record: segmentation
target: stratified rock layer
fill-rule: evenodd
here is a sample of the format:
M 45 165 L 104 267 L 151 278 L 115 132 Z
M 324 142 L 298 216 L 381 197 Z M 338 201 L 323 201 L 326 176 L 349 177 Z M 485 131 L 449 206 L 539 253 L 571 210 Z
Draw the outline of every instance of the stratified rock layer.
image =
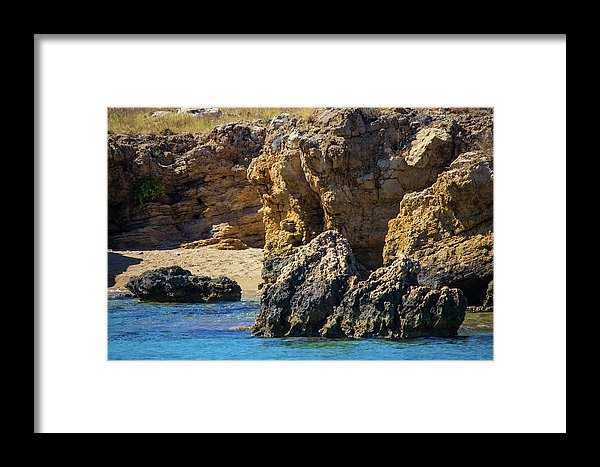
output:
M 422 191 L 408 194 L 402 200 L 398 216 L 390 221 L 383 254 L 385 265 L 392 264 L 397 258 L 407 255 L 419 261 L 422 269 L 417 278 L 421 284 L 437 288 L 445 285 L 463 290 L 470 306 L 481 306 L 485 298 L 488 286 L 493 277 L 493 163 L 490 153 L 483 151 L 462 153 L 438 179 L 433 186 Z M 491 295 L 486 300 L 491 305 Z
M 338 232 L 330 230 L 322 233 L 297 251 L 280 270 L 279 276 L 274 283 L 267 285 L 261 296 L 261 310 L 252 329 L 254 335 L 266 337 L 317 336 L 336 338 L 351 337 L 404 338 L 424 336 L 454 336 L 465 317 L 466 303 L 461 290 L 444 287 L 440 290 L 418 286 L 417 280 L 418 264 L 403 256 L 389 266 L 369 274 L 356 260 L 348 241 Z
M 264 230 L 262 221 L 260 196 L 248 181 L 246 171 L 252 159 L 257 156 L 264 142 L 265 128 L 259 124 L 234 123 L 215 127 L 208 135 L 183 134 L 168 136 L 147 135 L 141 136 L 108 135 L 108 185 L 109 247 L 117 249 L 139 249 L 177 245 L 203 239 L 236 240 L 228 245 L 262 247 L 264 243 Z M 152 181 L 153 192 L 145 193 L 143 183 Z
M 162 302 L 191 302 L 189 303 L 220 301 L 241 301 L 241 288 L 237 282 L 224 276 L 213 278 L 206 276 L 195 276 L 189 271 L 177 266 L 171 266 L 146 272 L 131 279 L 125 286 L 129 290 L 140 300 Z
M 389 220 L 397 216 L 400 202 L 406 194 L 428 188 L 460 153 L 476 146 L 488 144 L 491 138 L 491 112 L 486 109 L 471 109 L 467 112 L 435 109 L 349 109 L 319 109 L 307 123 L 284 115 L 270 121 L 260 156 L 252 161 L 248 170 L 248 177 L 261 193 L 266 239 L 263 279 L 267 285 L 274 281 L 290 255 L 325 230 L 336 230 L 346 238 L 360 263 L 372 270 L 383 265 L 383 250 Z

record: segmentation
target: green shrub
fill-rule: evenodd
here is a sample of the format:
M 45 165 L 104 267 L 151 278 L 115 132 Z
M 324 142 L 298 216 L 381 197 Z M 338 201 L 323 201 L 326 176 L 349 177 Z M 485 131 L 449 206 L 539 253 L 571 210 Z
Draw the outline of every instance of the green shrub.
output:
M 159 180 L 154 176 L 147 176 L 142 178 L 134 188 L 133 193 L 134 202 L 139 205 L 143 204 L 150 201 L 153 201 L 165 194 L 163 187 Z

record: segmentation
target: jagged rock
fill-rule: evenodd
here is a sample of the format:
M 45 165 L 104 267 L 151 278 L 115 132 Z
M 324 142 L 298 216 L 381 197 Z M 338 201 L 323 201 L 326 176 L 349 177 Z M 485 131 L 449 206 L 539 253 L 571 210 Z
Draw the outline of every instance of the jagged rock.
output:
M 213 278 L 206 276 L 195 276 L 189 271 L 177 266 L 171 266 L 145 272 L 133 278 L 124 286 L 129 290 L 140 300 L 162 302 L 190 302 L 235 301 L 241 300 L 241 288 L 237 282 L 224 276 Z
M 473 151 L 460 155 L 450 166 L 449 170 L 441 174 L 433 186 L 421 191 L 408 194 L 402 200 L 398 217 L 390 221 L 383 254 L 385 264 L 391 264 L 400 256 L 407 255 L 420 261 L 421 269 L 418 279 L 421 284 L 437 288 L 444 286 L 460 288 L 464 293 L 470 306 L 482 306 L 488 285 L 493 278 L 493 162 L 489 152 Z
M 215 226 L 227 224 L 227 232 L 217 233 L 219 238 L 237 239 L 250 247 L 263 247 L 264 239 L 260 197 L 247 178 L 246 171 L 253 157 L 257 156 L 264 142 L 265 128 L 258 124 L 233 123 L 216 127 L 206 135 L 183 134 L 170 136 L 146 135 L 142 136 L 108 135 L 108 187 L 109 247 L 116 249 L 137 249 L 159 247 L 175 247 L 180 244 L 211 237 Z M 154 182 L 155 191 L 144 199 L 137 194 L 147 181 Z
M 344 109 L 322 109 L 315 112 L 308 122 L 283 116 L 269 123 L 261 156 L 253 160 L 248 170 L 248 177 L 261 193 L 265 230 L 265 264 L 262 278 L 267 283 L 274 281 L 286 258 L 325 230 L 337 230 L 348 240 L 358 261 L 370 269 L 375 269 L 383 264 L 382 253 L 389 220 L 397 215 L 400 202 L 407 193 L 422 190 L 435 182 L 437 176 L 445 170 L 460 152 L 477 145 L 488 145 L 491 132 L 491 112 L 472 108 L 469 113 L 434 110 L 348 108 Z
M 417 285 L 418 264 L 405 257 L 397 259 L 391 266 L 380 268 L 372 273 L 367 280 L 359 282 L 349 291 L 321 331 L 323 337 L 348 337 L 361 338 L 365 337 L 406 338 L 429 336 L 445 337 L 456 335 L 458 330 L 464 319 L 466 307 L 466 301 L 460 290 L 444 287 L 440 290 Z
M 326 231 L 298 250 L 280 270 L 279 276 L 274 283 L 266 285 L 261 296 L 261 310 L 252 329 L 254 335 L 266 337 L 298 336 L 403 338 L 425 336 L 455 336 L 465 316 L 466 302 L 461 291 L 445 287 L 440 290 L 418 286 L 417 280 L 418 264 L 408 258 L 400 258 L 388 267 L 381 268 L 370 274 L 356 261 L 348 241 L 336 231 Z
M 440 289 L 435 289 L 425 286 L 420 286 L 411 289 L 408 294 L 403 297 L 403 308 L 401 318 L 401 332 L 404 337 L 418 337 L 427 336 L 446 337 L 455 336 L 464 319 L 467 306 L 467 302 L 461 290 L 456 288 L 450 288 L 445 286 Z
M 296 336 L 319 336 L 321 329 L 335 308 L 341 301 L 352 280 L 364 273 L 362 268 L 356 261 L 347 240 L 335 231 L 325 231 L 307 245 L 300 249 L 287 265 L 281 268 L 277 282 L 262 290 L 261 299 L 261 310 L 252 329 L 255 335 L 267 337 Z
M 406 257 L 387 268 L 380 268 L 372 273 L 367 280 L 358 282 L 351 288 L 337 307 L 323 328 L 322 333 L 325 337 L 406 337 L 399 335 L 399 310 L 402 306 L 402 296 L 406 294 L 412 286 L 417 286 L 416 273 L 419 266 Z

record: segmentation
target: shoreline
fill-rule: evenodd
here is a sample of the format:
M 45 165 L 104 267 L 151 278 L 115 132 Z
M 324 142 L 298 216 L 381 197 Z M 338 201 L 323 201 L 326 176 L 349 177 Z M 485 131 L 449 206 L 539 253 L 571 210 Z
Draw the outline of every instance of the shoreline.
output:
M 169 266 L 179 266 L 192 272 L 192 274 L 213 277 L 224 275 L 236 281 L 242 289 L 242 299 L 258 299 L 258 287 L 262 280 L 261 275 L 263 250 L 259 248 L 250 248 L 242 250 L 219 250 L 208 247 L 203 247 L 196 249 L 185 249 L 181 248 L 136 250 L 122 250 L 108 249 L 108 275 L 107 292 L 109 298 L 121 296 L 127 291 L 124 286 L 130 278 L 152 269 Z

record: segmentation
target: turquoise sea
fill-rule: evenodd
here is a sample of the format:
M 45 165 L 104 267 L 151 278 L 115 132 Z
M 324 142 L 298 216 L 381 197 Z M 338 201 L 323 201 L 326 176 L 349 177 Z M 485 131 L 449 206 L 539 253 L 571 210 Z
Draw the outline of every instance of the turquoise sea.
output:
M 453 338 L 421 338 L 405 340 L 367 339 L 355 340 L 335 340 L 315 338 L 255 338 L 244 328 L 252 324 L 259 309 L 259 303 L 255 300 L 201 304 L 169 304 L 145 303 L 133 298 L 109 298 L 108 303 L 108 360 L 344 360 L 493 360 L 493 317 L 491 313 L 468 314 L 458 336 Z

